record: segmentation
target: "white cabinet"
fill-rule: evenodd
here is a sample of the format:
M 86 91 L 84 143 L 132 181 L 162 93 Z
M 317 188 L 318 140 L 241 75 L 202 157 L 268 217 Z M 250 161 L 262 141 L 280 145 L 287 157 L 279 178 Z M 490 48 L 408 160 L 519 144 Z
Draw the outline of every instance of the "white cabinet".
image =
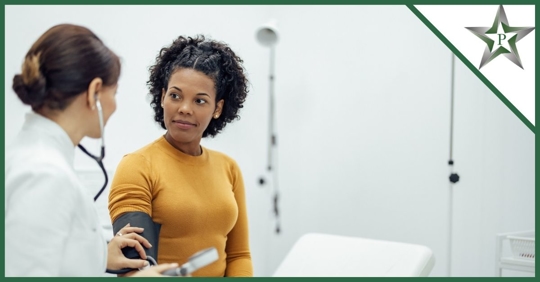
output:
M 496 276 L 502 276 L 503 269 L 535 273 L 535 231 L 525 231 L 523 232 L 517 232 L 497 234 L 496 239 Z M 511 254 L 505 252 L 509 247 Z

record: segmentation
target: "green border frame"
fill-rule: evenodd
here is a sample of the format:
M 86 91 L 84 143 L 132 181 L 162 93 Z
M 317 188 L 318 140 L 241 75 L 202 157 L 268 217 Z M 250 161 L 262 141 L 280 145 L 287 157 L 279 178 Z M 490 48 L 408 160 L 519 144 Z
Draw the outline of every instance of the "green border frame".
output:
M 528 0 L 504 1 L 505 3 L 513 2 L 509 4 L 502 3 L 503 1 L 473 0 L 469 1 L 465 0 L 443 0 L 439 1 L 429 0 L 404 1 L 394 0 L 382 0 L 378 1 L 374 0 L 302 0 L 262 0 L 258 1 L 254 0 L 165 0 L 113 0 L 109 1 L 105 0 L 82 0 L 78 1 L 72 0 L 46 0 L 42 1 L 36 0 L 4 0 L 4 5 L 53 5 L 58 4 L 81 5 L 186 5 L 184 4 L 193 5 L 408 5 L 499 5 L 534 5 L 539 1 Z
M 405 5 L 469 68 L 472 72 L 476 74 L 479 78 L 505 105 L 509 107 L 524 124 L 535 134 L 536 129 L 504 96 L 499 90 L 495 87 L 440 33 L 413 5 L 507 5 L 536 5 L 537 1 L 528 0 L 508 1 L 504 4 L 499 1 L 478 1 L 456 0 L 452 1 L 446 0 L 439 1 L 427 0 L 408 1 L 390 0 L 375 1 L 347 0 L 294 0 L 290 1 L 284 0 L 263 0 L 259 1 L 249 0 L 226 0 L 222 1 L 214 0 L 157 0 L 153 1 L 147 0 L 110 0 L 96 0 L 92 1 L 86 0 L 77 1 L 73 0 L 47 0 L 43 1 L 35 0 L 18 1 L 14 0 L 4 0 L 1 8 L 4 27 L 0 30 L 2 45 L 5 49 L 5 5 L 12 5 Z M 255 279 L 261 281 L 268 281 L 272 279 L 278 279 L 282 281 L 314 281 L 345 280 L 352 281 L 368 279 L 381 279 L 379 278 L 297 278 L 284 278 L 256 277 L 246 279 Z M 0 142 L 4 145 L 1 153 L 4 159 L 1 166 L 5 169 L 5 123 L 6 119 L 5 112 L 5 100 L 1 99 L 0 104 L 2 108 L 4 119 L 1 125 L 3 134 Z M 191 278 L 200 281 L 207 281 L 219 279 L 245 279 L 247 278 Z M 74 278 L 38 278 L 42 280 L 57 281 Z M 95 277 L 77 279 L 119 279 L 117 278 Z M 2 262 L 0 268 L 5 278 L 5 266 Z M 1 58 L 2 62 L 5 67 L 5 51 Z M 535 6 L 535 15 L 539 14 L 540 8 Z M 2 78 L 1 84 L 4 90 L 6 81 Z M 538 155 L 535 151 L 535 166 L 538 161 Z M 537 151 L 539 141 L 535 141 L 535 150 Z M 4 254 L 5 248 L 3 243 L 0 248 Z M 423 279 L 421 278 L 399 278 L 403 279 Z M 537 98 L 535 107 L 540 103 Z M 149 282 L 148 278 L 139 278 Z M 539 46 L 537 37 L 535 44 Z M 10 280 L 21 278 L 6 278 Z M 536 18 L 535 27 L 538 26 Z M 1 236 L 3 242 L 4 232 Z M 386 280 L 394 278 L 381 278 Z M 538 59 L 535 66 L 538 67 Z

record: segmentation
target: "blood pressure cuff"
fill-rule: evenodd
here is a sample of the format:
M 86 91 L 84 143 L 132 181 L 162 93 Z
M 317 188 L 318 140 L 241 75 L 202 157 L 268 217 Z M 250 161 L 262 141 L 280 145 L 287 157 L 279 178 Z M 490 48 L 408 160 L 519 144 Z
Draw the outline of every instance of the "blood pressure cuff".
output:
M 143 246 L 147 256 L 152 257 L 156 262 L 158 255 L 158 247 L 161 224 L 155 223 L 147 213 L 136 211 L 138 212 L 128 212 L 123 214 L 114 221 L 113 226 L 113 231 L 115 235 L 118 232 L 129 223 L 131 227 L 139 227 L 144 228 L 143 232 L 138 234 L 148 240 L 152 246 L 150 249 Z M 126 258 L 131 259 L 140 259 L 140 256 L 136 249 L 132 247 L 126 247 L 121 250 Z M 108 270 L 106 271 L 110 273 L 121 274 L 129 272 L 137 269 L 125 268 L 124 269 L 112 271 Z M 149 261 L 151 265 L 153 263 Z

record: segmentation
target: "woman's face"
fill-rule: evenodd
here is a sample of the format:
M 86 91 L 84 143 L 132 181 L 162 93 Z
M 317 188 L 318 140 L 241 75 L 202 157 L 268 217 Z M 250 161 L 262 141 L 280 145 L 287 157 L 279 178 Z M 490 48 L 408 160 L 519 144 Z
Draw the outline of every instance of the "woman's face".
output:
M 167 129 L 167 134 L 178 145 L 186 145 L 199 146 L 203 133 L 208 126 L 212 118 L 219 117 L 223 104 L 223 99 L 216 104 L 216 92 L 214 82 L 212 79 L 203 73 L 192 69 L 183 68 L 177 70 L 171 75 L 167 88 L 162 90 L 162 105 L 164 113 L 164 122 Z

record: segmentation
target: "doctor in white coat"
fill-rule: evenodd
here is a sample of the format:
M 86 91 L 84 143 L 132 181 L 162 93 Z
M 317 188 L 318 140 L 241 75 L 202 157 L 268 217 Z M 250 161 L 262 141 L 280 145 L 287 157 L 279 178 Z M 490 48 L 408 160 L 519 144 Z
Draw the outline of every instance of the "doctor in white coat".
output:
M 5 171 L 5 276 L 103 276 L 106 270 L 118 270 L 124 268 L 141 268 L 148 264 L 143 246 L 150 247 L 149 242 L 137 234 L 143 231 L 139 228 L 126 226 L 107 244 L 100 230 L 100 224 L 95 206 L 77 177 L 73 166 L 75 146 L 86 136 L 99 139 L 103 133 L 102 128 L 116 108 L 115 96 L 120 70 L 120 59 L 93 33 L 84 27 L 66 24 L 52 27 L 38 39 L 27 53 L 21 72 L 13 78 L 13 89 L 24 104 L 32 106 L 32 112 L 28 113 L 23 127 L 12 145 L 6 148 Z M 135 272 L 134 276 L 160 276 L 162 272 L 178 265 L 166 264 Z M 128 246 L 135 247 L 143 259 L 131 260 L 123 256 L 121 249 Z

